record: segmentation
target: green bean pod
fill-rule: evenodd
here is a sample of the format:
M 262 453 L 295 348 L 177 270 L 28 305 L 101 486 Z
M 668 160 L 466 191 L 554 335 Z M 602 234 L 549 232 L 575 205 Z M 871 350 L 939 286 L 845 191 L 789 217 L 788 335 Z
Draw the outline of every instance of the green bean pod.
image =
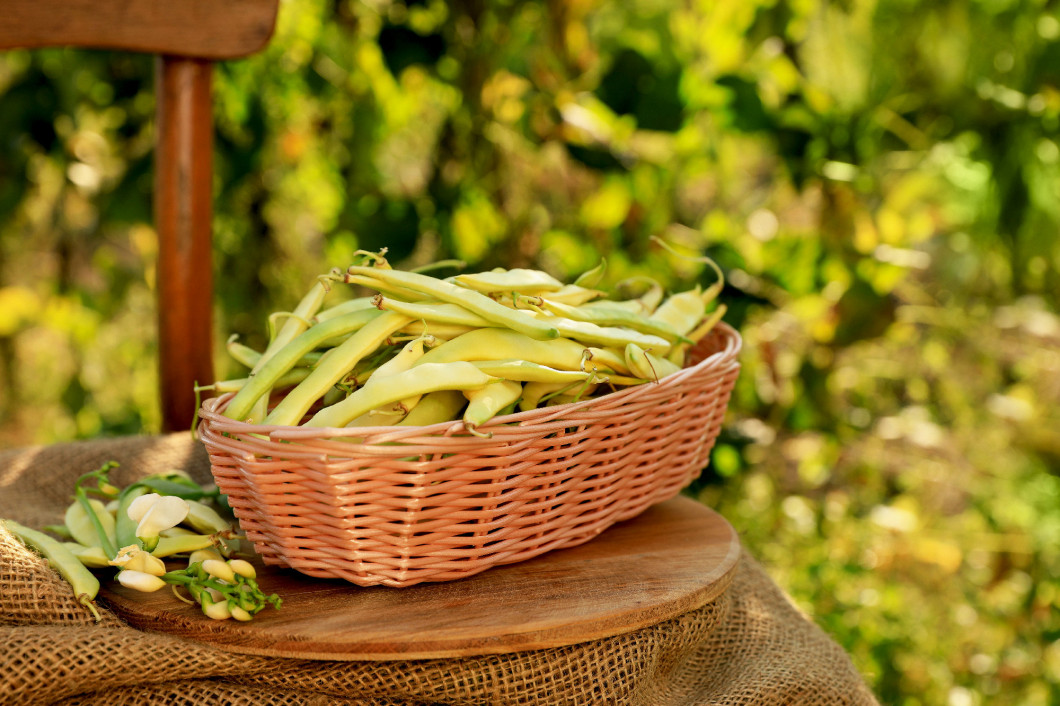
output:
M 289 392 L 266 417 L 264 423 L 270 425 L 296 425 L 315 402 L 344 377 L 360 360 L 369 355 L 386 342 L 387 338 L 410 321 L 409 317 L 392 312 L 383 312 L 364 326 L 320 362 L 310 375 Z
M 64 516 L 64 523 L 74 540 L 86 547 L 99 546 L 105 546 L 107 540 L 113 545 L 115 541 L 115 519 L 106 509 L 103 503 L 93 498 L 86 500 L 104 532 L 104 537 L 100 537 L 95 524 L 88 514 L 89 510 L 84 503 L 76 499 L 67 509 Z
M 275 355 L 310 327 L 310 319 L 317 314 L 330 287 L 328 282 L 334 278 L 322 275 L 301 300 L 275 336 L 274 335 L 251 372 L 251 376 L 257 376 Z M 260 419 L 266 414 L 271 388 L 271 384 L 256 396 L 246 414 L 253 419 Z
M 305 367 L 295 367 L 283 374 L 276 382 L 272 388 L 277 389 L 282 389 L 296 385 L 302 381 L 310 374 L 311 370 Z M 254 378 L 248 377 L 218 381 L 208 386 L 204 386 L 200 389 L 208 388 L 219 394 L 230 392 L 238 392 Z
M 101 618 L 92 601 L 97 596 L 100 585 L 98 580 L 67 547 L 60 542 L 42 533 L 24 526 L 12 520 L 1 520 L 6 529 L 19 538 L 23 543 L 37 551 L 45 557 L 50 565 L 59 572 L 71 587 L 77 600 L 92 612 L 98 622 Z
M 230 401 L 224 413 L 229 418 L 245 421 L 256 401 L 270 391 L 282 375 L 294 367 L 301 358 L 324 342 L 335 336 L 357 331 L 383 313 L 373 308 L 353 312 L 318 324 L 299 335 L 272 355 L 251 378 L 250 382 L 241 389 Z

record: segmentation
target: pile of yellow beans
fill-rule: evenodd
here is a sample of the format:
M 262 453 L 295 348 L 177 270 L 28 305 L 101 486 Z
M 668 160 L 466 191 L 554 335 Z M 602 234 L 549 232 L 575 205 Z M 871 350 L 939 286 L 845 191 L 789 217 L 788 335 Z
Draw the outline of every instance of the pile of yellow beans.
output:
M 723 285 L 720 270 L 717 284 L 667 295 L 656 282 L 635 298 L 613 299 L 596 287 L 603 275 L 603 262 L 568 285 L 539 270 L 503 269 L 438 278 L 429 272 L 393 269 L 382 253 L 361 252 L 351 267 L 321 276 L 292 312 L 273 314 L 273 335 L 264 351 L 254 351 L 232 339 L 227 346 L 232 356 L 250 369 L 246 378 L 216 382 L 210 389 L 235 393 L 223 411 L 227 417 L 256 424 L 325 427 L 425 425 L 460 419 L 471 434 L 496 415 L 578 400 L 629 386 L 656 381 L 682 368 L 687 350 L 718 323 L 726 309 L 716 301 Z M 371 293 L 325 307 L 329 292 L 345 284 Z

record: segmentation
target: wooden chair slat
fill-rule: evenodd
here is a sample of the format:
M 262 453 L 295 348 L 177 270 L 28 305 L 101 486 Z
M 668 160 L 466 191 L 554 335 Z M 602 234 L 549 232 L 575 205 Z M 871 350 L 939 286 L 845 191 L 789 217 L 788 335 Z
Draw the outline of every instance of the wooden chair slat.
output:
M 271 38 L 274 29 L 279 0 L 123 0 L 119 2 L 102 2 L 98 0 L 4 0 L 0 22 L 0 49 L 66 46 L 120 50 L 218 60 L 244 57 L 263 49 Z

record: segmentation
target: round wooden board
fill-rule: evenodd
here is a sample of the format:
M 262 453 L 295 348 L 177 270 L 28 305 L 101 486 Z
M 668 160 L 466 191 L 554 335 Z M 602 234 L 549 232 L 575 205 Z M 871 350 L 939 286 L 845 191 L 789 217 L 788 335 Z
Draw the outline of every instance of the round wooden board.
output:
M 405 588 L 359 587 L 344 581 L 312 578 L 287 569 L 258 565 L 261 589 L 284 598 L 281 610 L 267 608 L 249 622 L 209 620 L 198 608 L 179 602 L 167 588 L 154 593 L 138 593 L 110 580 L 99 593 L 104 602 L 133 626 L 210 644 L 229 652 L 320 660 L 384 660 L 444 658 L 503 653 L 562 646 L 608 637 L 652 625 L 705 605 L 727 589 L 740 554 L 740 542 L 733 528 L 718 514 L 690 498 L 677 497 L 652 507 L 637 517 L 615 525 L 587 543 L 450 582 L 421 584 Z

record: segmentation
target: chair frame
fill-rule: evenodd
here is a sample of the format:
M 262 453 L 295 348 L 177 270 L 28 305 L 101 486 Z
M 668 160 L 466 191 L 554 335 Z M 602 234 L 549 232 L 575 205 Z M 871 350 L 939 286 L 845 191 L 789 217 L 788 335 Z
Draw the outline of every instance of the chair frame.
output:
M 163 431 L 189 430 L 197 413 L 195 385 L 213 382 L 213 315 L 212 226 L 213 129 L 212 74 L 214 61 L 242 58 L 264 49 L 274 32 L 279 0 L 178 0 L 5 0 L 0 28 L 0 49 L 32 49 L 63 46 L 156 54 L 156 130 L 153 208 L 159 244 L 157 280 L 159 390 Z

